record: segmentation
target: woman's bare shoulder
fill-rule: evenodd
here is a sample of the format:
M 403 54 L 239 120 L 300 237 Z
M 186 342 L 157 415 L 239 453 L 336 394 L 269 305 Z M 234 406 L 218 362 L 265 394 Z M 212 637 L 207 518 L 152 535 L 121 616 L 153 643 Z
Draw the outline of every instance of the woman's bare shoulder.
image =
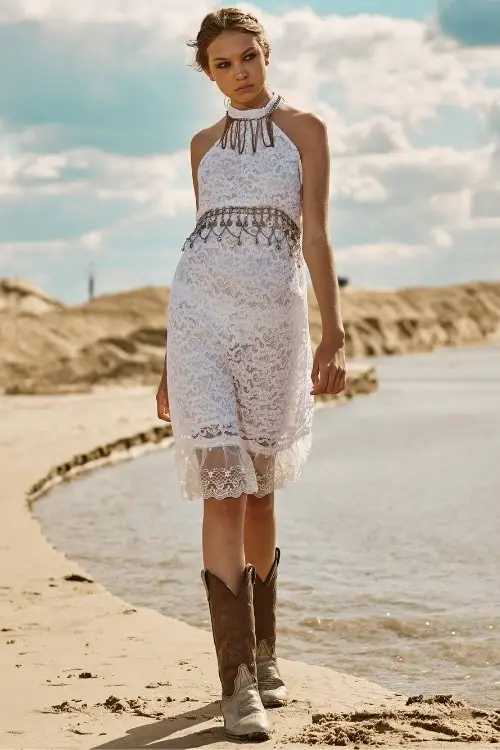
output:
M 323 142 L 326 138 L 326 125 L 324 121 L 320 116 L 313 112 L 300 109 L 286 102 L 282 102 L 275 114 L 275 120 L 277 124 L 293 142 L 296 146 L 301 154 L 306 150 L 307 146 L 319 142 Z
M 222 135 L 224 129 L 225 119 L 224 117 L 213 125 L 199 131 L 192 137 L 190 146 L 192 158 L 199 162 L 208 151 L 212 148 Z
M 282 100 L 279 107 L 278 112 L 282 112 L 288 116 L 288 117 L 297 121 L 306 122 L 310 121 L 323 122 L 322 118 L 314 112 L 296 107 L 286 101 Z

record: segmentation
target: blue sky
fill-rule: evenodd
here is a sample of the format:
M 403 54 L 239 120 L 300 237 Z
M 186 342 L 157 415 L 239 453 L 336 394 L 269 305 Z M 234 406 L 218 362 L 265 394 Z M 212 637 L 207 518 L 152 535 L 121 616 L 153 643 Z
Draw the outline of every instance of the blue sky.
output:
M 305 3 L 298 0 L 266 0 L 262 6 L 268 11 L 274 13 L 281 13 L 294 9 L 308 7 L 312 9 L 319 15 L 323 16 L 335 14 L 347 15 L 368 14 L 380 14 L 400 18 L 412 18 L 423 20 L 436 11 L 436 0 L 313 0 Z
M 214 5 L 206 0 L 191 0 L 188 10 L 172 0 L 143 0 L 139 3 L 53 0 L 2 0 L 0 12 L 0 276 L 22 276 L 69 303 L 84 299 L 88 265 L 95 264 L 99 293 L 145 284 L 169 284 L 194 217 L 188 146 L 193 133 L 215 121 L 223 112 L 222 96 L 204 76 L 191 69 L 185 40 L 196 35 L 200 19 Z M 500 2 L 494 0 L 336 0 L 269 0 L 240 6 L 259 14 L 273 43 L 268 81 L 293 104 L 317 112 L 328 124 L 332 167 L 330 229 L 340 272 L 358 286 L 405 286 L 500 278 Z

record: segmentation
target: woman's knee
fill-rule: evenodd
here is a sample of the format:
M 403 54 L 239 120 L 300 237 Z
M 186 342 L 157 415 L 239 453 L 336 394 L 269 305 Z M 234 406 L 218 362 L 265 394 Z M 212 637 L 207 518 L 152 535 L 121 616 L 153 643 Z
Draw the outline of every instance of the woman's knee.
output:
M 246 506 L 246 516 L 250 518 L 259 518 L 270 515 L 274 512 L 274 493 L 270 493 L 261 497 L 257 497 L 253 495 L 248 495 Z
M 214 498 L 205 499 L 204 504 L 204 519 L 216 523 L 220 526 L 233 527 L 238 527 L 242 523 L 245 513 L 245 506 L 246 496 L 244 495 L 237 498 L 218 499 Z

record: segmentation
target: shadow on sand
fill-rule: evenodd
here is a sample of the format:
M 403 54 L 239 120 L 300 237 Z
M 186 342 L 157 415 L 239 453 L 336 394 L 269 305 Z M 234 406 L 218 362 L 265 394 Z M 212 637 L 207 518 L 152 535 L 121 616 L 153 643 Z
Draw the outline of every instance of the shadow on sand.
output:
M 92 750 L 125 750 L 129 748 L 173 748 L 180 750 L 187 748 L 197 748 L 217 742 L 227 741 L 222 725 L 199 730 L 182 737 L 172 739 L 168 739 L 171 735 L 211 720 L 215 717 L 220 715 L 220 701 L 214 701 L 206 705 L 171 717 L 158 720 L 153 723 L 128 730 L 124 736 L 92 747 Z

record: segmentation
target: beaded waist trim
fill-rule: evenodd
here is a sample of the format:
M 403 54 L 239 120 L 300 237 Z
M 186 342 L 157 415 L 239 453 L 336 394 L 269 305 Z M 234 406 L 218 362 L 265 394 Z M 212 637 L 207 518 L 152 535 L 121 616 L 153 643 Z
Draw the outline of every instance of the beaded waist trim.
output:
M 279 250 L 284 245 L 288 248 L 290 255 L 294 256 L 298 253 L 300 246 L 300 230 L 296 223 L 283 210 L 269 206 L 227 206 L 208 210 L 201 215 L 193 231 L 187 239 L 182 249 L 184 250 L 188 244 L 191 248 L 198 237 L 205 242 L 212 236 L 220 242 L 224 236 L 232 237 L 238 245 L 242 244 L 243 238 L 248 237 L 254 239 L 255 243 L 264 242 L 270 245 L 275 244 Z

